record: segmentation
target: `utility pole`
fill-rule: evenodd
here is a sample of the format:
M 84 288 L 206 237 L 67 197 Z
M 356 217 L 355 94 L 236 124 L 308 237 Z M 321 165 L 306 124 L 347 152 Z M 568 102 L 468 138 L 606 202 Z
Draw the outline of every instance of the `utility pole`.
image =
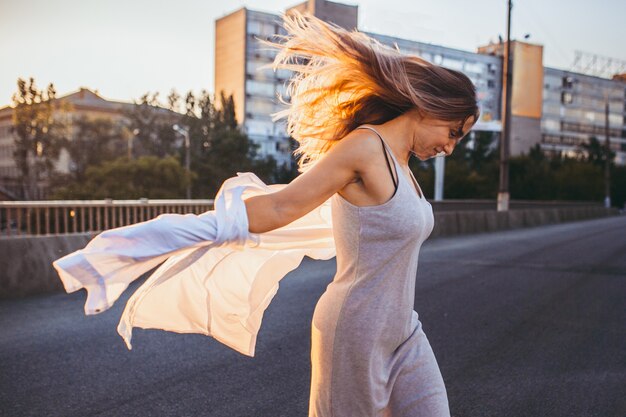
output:
M 509 207 L 509 154 L 510 132 L 511 106 L 511 97 L 512 77 L 510 51 L 510 37 L 512 0 L 508 0 L 507 13 L 507 28 L 506 49 L 503 60 L 505 76 L 504 91 L 504 99 L 503 106 L 504 114 L 500 147 L 500 167 L 499 190 L 497 200 L 497 211 L 508 211 Z
M 608 89 L 605 93 L 605 164 L 604 171 L 605 193 L 605 197 L 604 204 L 605 208 L 611 208 L 610 185 L 610 139 L 609 116 L 609 94 Z

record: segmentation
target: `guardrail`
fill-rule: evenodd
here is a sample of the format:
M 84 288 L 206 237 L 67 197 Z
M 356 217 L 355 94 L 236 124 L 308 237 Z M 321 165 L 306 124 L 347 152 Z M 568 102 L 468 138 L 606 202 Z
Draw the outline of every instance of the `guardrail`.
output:
M 213 208 L 214 199 L 182 200 L 149 199 L 129 200 L 105 200 L 38 201 L 0 201 L 0 237 L 14 236 L 55 235 L 73 233 L 92 232 L 96 233 L 112 228 L 124 226 L 148 220 L 164 213 L 186 214 L 190 213 L 199 214 Z M 496 204 L 495 200 L 446 200 L 431 202 L 434 212 L 465 211 L 496 211 Z M 510 202 L 510 210 L 560 208 L 602 207 L 602 202 L 575 202 L 515 200 Z
M 47 201 L 24 201 L 0 202 L 0 237 L 17 236 L 52 235 L 87 232 L 99 232 L 112 228 L 124 226 L 152 219 L 163 213 L 171 213 L 184 214 L 190 213 L 199 214 L 213 208 L 213 200 L 166 200 L 162 199 L 116 200 L 109 199 L 105 200 Z
M 430 201 L 434 211 L 461 211 L 490 210 L 495 211 L 497 208 L 497 201 L 486 199 L 447 199 L 440 201 Z M 602 207 L 604 202 L 584 201 L 551 201 L 529 200 L 511 200 L 509 204 L 510 210 L 531 209 L 562 208 Z

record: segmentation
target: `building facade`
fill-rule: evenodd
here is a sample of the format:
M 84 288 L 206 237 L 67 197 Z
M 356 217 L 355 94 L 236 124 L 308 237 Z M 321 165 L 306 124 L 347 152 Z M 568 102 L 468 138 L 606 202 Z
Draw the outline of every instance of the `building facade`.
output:
M 501 128 L 500 116 L 501 106 L 500 97 L 502 85 L 501 59 L 495 56 L 474 53 L 400 38 L 372 33 L 364 32 L 369 36 L 390 47 L 397 48 L 404 53 L 418 55 L 429 62 L 462 72 L 470 78 L 476 87 L 477 91 L 478 104 L 480 109 L 480 118 L 474 127 L 474 131 L 500 132 Z
M 287 70 L 273 70 L 269 67 L 276 55 L 276 51 L 262 44 L 258 39 L 271 39 L 276 35 L 285 35 L 280 16 L 242 8 L 216 21 L 215 51 L 215 93 L 233 94 L 237 118 L 252 141 L 258 144 L 261 155 L 271 155 L 280 163 L 291 163 L 291 150 L 284 120 L 273 122 L 271 115 L 285 108 L 276 97 L 281 96 L 288 100 L 286 86 L 293 73 Z M 399 48 L 402 52 L 417 54 L 432 62 L 462 71 L 470 77 L 477 87 L 481 117 L 475 129 L 496 132 L 501 130 L 500 120 L 501 60 L 494 56 L 485 55 L 373 33 L 366 33 L 386 45 Z M 357 27 L 358 8 L 353 6 L 319 0 L 302 3 L 288 10 L 308 11 L 321 18 L 351 30 Z
M 617 164 L 626 164 L 626 127 L 626 82 L 624 78 L 605 79 L 543 67 L 543 46 L 524 42 L 512 41 L 512 105 L 510 150 L 512 156 L 528 152 L 537 143 L 547 153 L 561 152 L 573 156 L 591 136 L 604 137 L 604 102 L 601 97 L 607 90 L 610 97 L 610 125 L 612 149 L 617 152 L 616 160 Z M 290 149 L 284 121 L 272 122 L 271 114 L 282 109 L 277 99 L 277 94 L 286 95 L 286 83 L 292 75 L 290 71 L 260 68 L 273 62 L 276 52 L 260 43 L 257 38 L 270 39 L 277 34 L 284 34 L 280 15 L 250 10 L 243 8 L 216 20 L 215 55 L 215 91 L 234 95 L 238 120 L 251 139 L 260 146 L 260 154 L 273 156 L 280 162 L 290 162 Z M 374 33 L 366 33 L 386 45 L 396 47 L 402 52 L 416 54 L 433 63 L 464 72 L 476 84 L 481 116 L 473 131 L 493 132 L 494 141 L 499 140 L 501 129 L 504 43 L 486 45 L 478 48 L 476 52 L 465 51 Z M 307 11 L 322 19 L 350 29 L 357 28 L 358 7 L 320 0 L 310 0 L 287 10 Z
M 512 58 L 512 77 L 513 81 L 511 111 L 511 155 L 517 155 L 528 152 L 530 148 L 538 144 L 546 154 L 559 154 L 574 157 L 581 153 L 581 145 L 588 143 L 591 137 L 595 137 L 603 143 L 607 133 L 605 108 L 608 101 L 609 109 L 608 113 L 610 148 L 616 153 L 615 164 L 626 165 L 626 78 L 621 75 L 615 75 L 612 80 L 543 66 L 542 61 L 542 46 L 513 40 L 511 44 Z M 502 57 L 504 53 L 504 42 L 478 48 L 479 53 Z
M 587 143 L 591 137 L 595 137 L 603 144 L 607 135 L 606 122 L 606 103 L 609 107 L 608 118 L 608 131 L 611 150 L 616 153 L 615 163 L 621 165 L 626 165 L 626 82 L 618 78 L 612 80 L 551 68 L 544 68 L 543 115 L 541 123 L 541 147 L 548 153 L 561 152 L 567 154 L 574 155 L 581 144 Z
M 235 111 L 237 119 L 251 140 L 258 145 L 261 156 L 273 156 L 279 164 L 291 164 L 291 150 L 284 120 L 272 122 L 272 114 L 284 109 L 277 98 L 279 95 L 287 99 L 287 84 L 293 72 L 286 70 L 275 71 L 266 67 L 274 61 L 277 51 L 261 43 L 258 39 L 271 40 L 277 35 L 284 35 L 281 16 L 242 8 L 217 20 L 215 26 L 215 91 L 218 96 L 222 91 L 227 95 L 232 94 L 235 102 Z M 327 20 L 349 29 L 355 28 L 357 23 L 357 7 L 317 0 L 299 4 L 288 10 L 308 11 Z
M 67 136 L 71 141 L 77 134 L 72 122 L 80 118 L 95 119 L 106 119 L 121 127 L 121 131 L 129 146 L 132 146 L 133 133 L 124 127 L 129 125 L 128 113 L 134 109 L 137 105 L 130 103 L 108 100 L 98 95 L 98 93 L 82 87 L 78 91 L 53 99 L 53 117 L 62 122 L 65 127 Z M 16 149 L 15 138 L 12 132 L 13 120 L 13 108 L 8 105 L 0 109 L 0 191 L 12 198 L 24 199 L 28 197 L 38 199 L 45 198 L 48 184 L 46 180 L 39 181 L 35 189 L 24 192 L 24 186 L 20 181 L 20 174 L 13 155 Z M 72 171 L 73 163 L 66 149 L 62 149 L 59 156 L 54 165 L 54 171 L 61 173 L 68 173 Z M 156 108 L 155 111 L 161 112 L 163 117 L 175 117 L 179 115 L 166 109 Z M 33 164 L 32 157 L 30 163 Z

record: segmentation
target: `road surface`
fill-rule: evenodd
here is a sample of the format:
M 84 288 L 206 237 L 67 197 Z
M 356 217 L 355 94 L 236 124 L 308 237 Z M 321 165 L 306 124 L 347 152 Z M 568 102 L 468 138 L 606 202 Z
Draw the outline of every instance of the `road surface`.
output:
M 428 240 L 423 246 L 418 270 L 415 307 L 440 365 L 448 393 L 453 417 L 520 416 L 536 417 L 549 416 L 626 416 L 626 216 L 520 230 Z M 306 261 L 282 280 L 280 290 L 265 314 L 254 359 L 244 356 L 205 336 L 176 334 L 155 330 L 134 329 L 133 350 L 128 351 L 115 329 L 127 298 L 139 283 L 133 284 L 111 309 L 97 316 L 83 315 L 84 292 L 46 295 L 0 302 L 0 416 L 125 416 L 306 417 L 308 406 L 310 367 L 310 322 L 315 303 L 335 273 L 335 261 Z

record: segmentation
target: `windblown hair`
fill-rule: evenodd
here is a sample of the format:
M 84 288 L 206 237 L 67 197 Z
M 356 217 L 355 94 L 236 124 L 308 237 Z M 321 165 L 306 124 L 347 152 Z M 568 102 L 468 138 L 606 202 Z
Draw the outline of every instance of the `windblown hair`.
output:
M 477 120 L 479 112 L 475 88 L 470 79 L 463 73 L 435 65 L 417 56 L 402 54 L 399 50 L 386 47 L 376 40 L 356 30 L 350 32 L 331 23 L 327 23 L 311 15 L 292 12 L 282 17 L 287 34 L 279 36 L 277 41 L 261 41 L 267 45 L 280 49 L 272 65 L 274 69 L 287 69 L 295 72 L 287 87 L 288 101 L 278 98 L 289 107 L 272 115 L 274 121 L 287 117 L 287 132 L 300 144 L 293 154 L 300 157 L 298 162 L 299 172 L 304 172 L 343 137 L 361 124 L 382 124 L 416 107 L 420 114 L 444 121 L 464 121 L 472 115 Z

